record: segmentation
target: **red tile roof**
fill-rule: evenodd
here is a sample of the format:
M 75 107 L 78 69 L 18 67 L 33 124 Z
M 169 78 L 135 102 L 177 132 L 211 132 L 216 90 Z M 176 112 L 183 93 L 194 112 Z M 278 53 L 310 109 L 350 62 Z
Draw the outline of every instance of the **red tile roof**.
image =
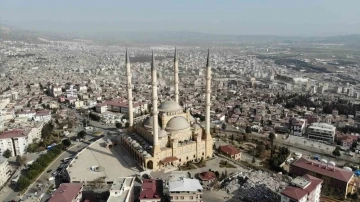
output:
M 203 181 L 207 181 L 215 179 L 216 177 L 215 173 L 210 171 L 205 171 L 207 172 L 203 172 L 199 174 L 199 178 Z
M 303 178 L 305 178 L 307 180 L 311 181 L 309 185 L 303 189 L 292 185 L 286 187 L 281 193 L 281 194 L 286 196 L 295 200 L 299 200 L 303 198 L 305 196 L 311 193 L 315 190 L 317 186 L 323 182 L 321 179 L 314 177 L 310 175 L 304 175 Z
M 225 146 L 220 146 L 220 150 L 225 153 L 229 155 L 233 155 L 241 153 L 239 150 L 234 147 L 230 145 L 223 145 Z
M 14 129 L 10 131 L 4 131 L 4 132 L 0 134 L 0 139 L 6 139 L 10 138 L 23 137 L 27 136 L 28 133 L 23 129 Z
M 162 194 L 162 189 L 159 189 L 159 187 L 162 187 L 162 180 L 146 179 L 144 179 L 142 185 L 140 194 L 139 199 L 160 199 Z
M 178 160 L 178 158 L 173 156 L 169 157 L 167 157 L 160 161 L 163 163 L 165 163 L 172 162 Z
M 51 198 L 47 201 L 50 202 L 71 202 L 79 193 L 83 185 L 80 183 L 62 183 L 58 188 L 53 194 Z
M 298 167 L 312 172 L 317 173 L 321 175 L 328 176 L 329 178 L 333 178 L 344 182 L 349 182 L 352 177 L 353 177 L 353 173 L 352 171 L 348 171 L 337 167 L 331 166 L 321 165 L 321 163 L 317 161 L 307 159 L 303 158 L 299 159 L 290 165 L 293 166 Z

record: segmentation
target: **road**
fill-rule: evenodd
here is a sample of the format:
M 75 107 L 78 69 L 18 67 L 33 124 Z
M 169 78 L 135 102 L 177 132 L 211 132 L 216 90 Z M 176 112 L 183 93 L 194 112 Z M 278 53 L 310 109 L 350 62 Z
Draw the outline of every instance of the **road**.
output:
M 313 155 L 318 154 L 328 160 L 334 161 L 338 164 L 343 164 L 347 162 L 358 164 L 360 156 L 359 154 L 355 154 L 353 158 L 342 153 L 340 157 L 335 158 L 331 156 L 332 152 L 335 148 L 335 146 L 313 141 L 305 137 L 291 136 L 285 140 L 281 137 L 285 137 L 282 135 L 278 135 L 280 136 L 274 140 L 275 144 L 279 146 L 284 146 L 288 147 L 290 151 L 302 153 L 308 155 L 308 154 Z M 239 134 L 239 130 L 233 127 L 228 125 L 225 131 L 220 129 L 219 135 L 227 134 L 228 138 L 232 134 L 236 135 Z M 253 132 L 247 135 L 249 137 L 265 138 L 265 135 L 259 133 Z M 212 129 L 216 124 L 211 124 Z M 205 125 L 202 122 L 201 125 Z

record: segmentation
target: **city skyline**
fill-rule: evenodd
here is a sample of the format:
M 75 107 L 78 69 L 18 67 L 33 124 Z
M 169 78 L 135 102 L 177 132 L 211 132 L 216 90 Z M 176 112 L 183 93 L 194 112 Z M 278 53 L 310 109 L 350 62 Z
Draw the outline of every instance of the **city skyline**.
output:
M 30 30 L 99 35 L 120 32 L 180 32 L 184 31 L 232 35 L 265 35 L 288 36 L 322 36 L 360 34 L 360 14 L 356 10 L 360 3 L 356 1 L 348 1 L 346 5 L 339 1 L 312 1 L 290 2 L 281 0 L 276 2 L 263 0 L 251 1 L 203 1 L 163 1 L 149 2 L 145 1 L 125 2 L 86 2 L 82 1 L 76 2 L 65 1 L 57 2 L 49 2 L 41 0 L 36 0 L 31 2 L 18 0 L 12 1 L 1 1 L 0 2 L 0 23 L 11 25 Z

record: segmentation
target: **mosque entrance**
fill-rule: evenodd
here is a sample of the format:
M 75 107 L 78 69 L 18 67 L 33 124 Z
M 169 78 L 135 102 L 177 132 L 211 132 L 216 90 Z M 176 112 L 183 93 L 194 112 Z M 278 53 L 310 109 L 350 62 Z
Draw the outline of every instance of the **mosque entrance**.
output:
M 147 162 L 147 168 L 149 169 L 153 169 L 153 161 L 151 160 Z

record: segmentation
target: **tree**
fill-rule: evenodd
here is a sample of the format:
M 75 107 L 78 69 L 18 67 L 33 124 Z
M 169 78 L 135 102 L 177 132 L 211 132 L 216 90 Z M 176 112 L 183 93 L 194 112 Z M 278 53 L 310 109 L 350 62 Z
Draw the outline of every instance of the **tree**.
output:
M 255 156 L 257 157 L 261 157 L 263 154 L 265 150 L 264 146 L 260 144 L 261 145 L 258 145 L 255 149 Z
M 71 145 L 71 141 L 69 139 L 66 139 L 62 140 L 62 142 L 63 146 L 68 147 Z
M 336 147 L 334 151 L 333 150 L 332 155 L 337 157 L 341 156 L 340 149 L 339 147 Z
M 243 140 L 244 142 L 247 141 L 247 135 L 245 133 L 243 136 Z
M 125 124 L 125 128 L 128 128 L 129 127 L 129 123 L 128 122 Z
M 270 132 L 269 137 L 268 137 L 270 142 L 270 146 L 271 152 L 270 156 L 273 157 L 274 151 L 273 147 L 274 145 L 274 140 L 276 136 L 275 135 L 273 132 Z
M 246 129 L 245 130 L 247 134 L 251 133 L 251 127 L 250 126 L 246 126 Z
M 120 122 L 116 122 L 115 126 L 117 126 L 115 127 L 119 129 L 122 128 L 122 124 Z
M 21 175 L 17 182 L 18 187 L 20 190 L 21 191 L 25 190 L 30 184 L 31 183 L 29 179 L 22 175 L 22 177 Z
M 220 176 L 220 173 L 217 171 L 215 171 L 215 175 L 218 180 Z
M 81 131 L 77 134 L 77 137 L 82 138 L 83 138 L 88 134 L 83 130 Z
M 234 135 L 232 133 L 231 137 L 231 141 L 234 141 Z
M 225 123 L 223 123 L 222 126 L 222 130 L 226 130 L 226 126 L 227 127 Z
M 4 151 L 3 156 L 3 157 L 7 158 L 10 158 L 12 155 L 11 151 L 8 149 Z
M 253 157 L 252 162 L 254 165 L 256 162 L 255 157 Z
M 26 158 L 27 157 L 18 155 L 17 157 L 16 155 L 16 162 L 17 162 L 19 166 L 21 166 L 25 165 L 26 159 Z

